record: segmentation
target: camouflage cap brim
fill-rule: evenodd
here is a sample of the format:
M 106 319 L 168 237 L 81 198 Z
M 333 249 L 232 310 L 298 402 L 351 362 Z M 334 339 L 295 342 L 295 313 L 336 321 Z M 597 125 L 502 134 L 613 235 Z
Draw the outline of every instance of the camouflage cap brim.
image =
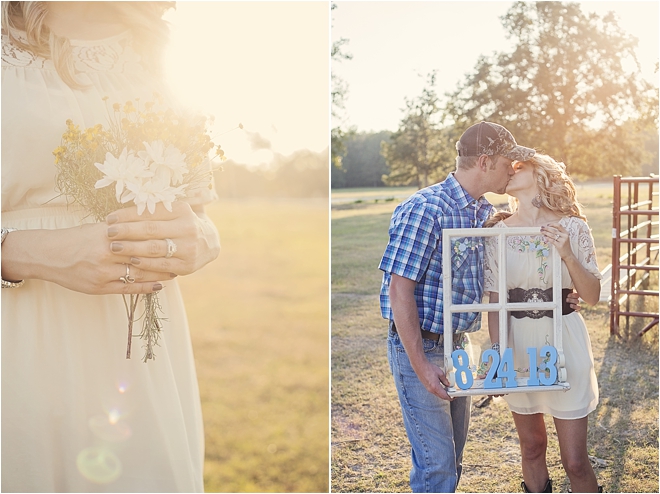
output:
M 536 150 L 529 148 L 524 147 L 526 146 L 517 146 L 508 152 L 501 155 L 515 161 L 526 161 L 531 158 L 536 154 Z
M 517 146 L 512 149 L 506 153 L 501 155 L 509 159 L 516 161 L 526 161 L 530 159 L 535 155 L 536 151 L 533 149 L 522 146 Z

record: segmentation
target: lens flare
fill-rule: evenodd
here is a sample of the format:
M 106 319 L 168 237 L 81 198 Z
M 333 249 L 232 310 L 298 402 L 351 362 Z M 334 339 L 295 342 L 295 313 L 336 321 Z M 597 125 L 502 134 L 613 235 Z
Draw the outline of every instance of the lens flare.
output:
M 113 410 L 107 415 L 101 414 L 90 418 L 88 425 L 94 435 L 103 440 L 116 443 L 125 441 L 131 436 L 132 431 L 129 425 L 124 421 L 120 420 L 121 416 L 117 410 Z
M 99 484 L 107 484 L 116 480 L 121 474 L 122 467 L 119 458 L 112 452 L 107 449 L 99 447 L 89 447 L 79 453 L 76 461 L 78 469 L 81 475 L 91 482 Z
M 108 417 L 110 424 L 114 424 L 113 425 L 117 423 L 121 417 L 121 416 L 120 412 L 116 409 L 112 409 L 109 413 L 109 417 Z

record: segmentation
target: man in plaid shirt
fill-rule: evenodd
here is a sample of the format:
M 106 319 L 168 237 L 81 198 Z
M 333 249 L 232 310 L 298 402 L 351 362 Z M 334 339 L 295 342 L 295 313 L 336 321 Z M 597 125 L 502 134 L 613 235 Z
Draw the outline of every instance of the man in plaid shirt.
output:
M 382 316 L 389 321 L 388 357 L 401 405 L 405 427 L 412 447 L 412 466 L 410 484 L 413 492 L 455 492 L 461 473 L 463 451 L 467 436 L 470 414 L 470 397 L 461 397 L 450 399 L 445 388 L 449 383 L 444 373 L 443 327 L 442 228 L 458 228 L 481 227 L 494 209 L 482 195 L 490 191 L 502 194 L 514 172 L 511 162 L 528 160 L 536 153 L 533 149 L 519 146 L 506 127 L 483 121 L 468 128 L 456 144 L 458 154 L 456 170 L 445 181 L 420 190 L 398 206 L 393 214 L 389 230 L 389 241 L 379 267 L 384 272 L 380 298 Z M 482 273 L 483 247 L 478 242 L 460 249 L 457 263 L 453 262 L 452 291 L 455 303 L 480 303 L 482 296 Z M 468 333 L 480 329 L 481 313 L 457 313 L 453 316 L 454 346 L 466 344 Z

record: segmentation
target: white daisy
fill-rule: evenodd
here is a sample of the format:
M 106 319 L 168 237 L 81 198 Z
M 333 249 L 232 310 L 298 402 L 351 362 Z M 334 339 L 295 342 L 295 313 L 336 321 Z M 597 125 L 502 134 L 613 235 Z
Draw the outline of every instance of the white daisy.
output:
M 145 150 L 138 153 L 141 158 L 150 163 L 150 169 L 155 172 L 162 167 L 167 168 L 171 173 L 174 185 L 182 183 L 184 174 L 188 172 L 187 166 L 185 160 L 186 155 L 180 152 L 177 148 L 169 143 L 166 147 L 162 140 L 157 140 L 150 143 L 144 142 Z
M 105 176 L 96 182 L 95 188 L 102 188 L 116 182 L 116 197 L 119 202 L 125 187 L 129 183 L 141 182 L 141 179 L 152 176 L 153 172 L 149 170 L 144 160 L 136 156 L 132 152 L 128 153 L 127 148 L 124 148 L 119 157 L 114 157 L 110 152 L 106 153 L 106 158 L 103 164 L 95 163 L 95 165 Z
M 166 209 L 171 212 L 172 210 L 172 204 L 177 198 L 185 195 L 184 190 L 187 186 L 187 183 L 177 187 L 170 186 L 169 181 L 162 180 L 157 176 L 139 183 L 126 183 L 128 191 L 120 200 L 124 203 L 132 200 L 137 205 L 139 216 L 147 208 L 152 215 L 155 211 L 156 203 L 162 202 Z

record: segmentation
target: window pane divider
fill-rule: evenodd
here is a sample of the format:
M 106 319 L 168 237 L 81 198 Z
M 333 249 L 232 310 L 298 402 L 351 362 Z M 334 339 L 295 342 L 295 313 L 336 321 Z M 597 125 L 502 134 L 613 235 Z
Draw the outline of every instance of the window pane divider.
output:
M 448 390 L 449 396 L 456 396 L 540 392 L 570 389 L 566 371 L 562 342 L 562 261 L 557 249 L 550 245 L 553 264 L 553 295 L 552 302 L 527 303 L 509 303 L 506 276 L 506 239 L 510 236 L 541 236 L 540 227 L 507 227 L 505 228 L 467 228 L 443 229 L 442 240 L 443 297 L 444 354 L 445 372 L 452 385 Z M 554 346 L 557 351 L 557 379 L 554 385 L 527 386 L 527 378 L 516 378 L 517 388 L 483 389 L 484 380 L 476 380 L 471 388 L 463 390 L 455 386 L 455 372 L 452 358 L 453 342 L 452 314 L 466 312 L 499 312 L 499 339 L 501 357 L 508 346 L 508 310 L 553 310 L 553 320 Z M 452 293 L 452 270 L 451 257 L 453 250 L 452 239 L 466 237 L 497 237 L 499 303 L 454 304 Z M 485 254 L 485 242 L 482 247 Z

